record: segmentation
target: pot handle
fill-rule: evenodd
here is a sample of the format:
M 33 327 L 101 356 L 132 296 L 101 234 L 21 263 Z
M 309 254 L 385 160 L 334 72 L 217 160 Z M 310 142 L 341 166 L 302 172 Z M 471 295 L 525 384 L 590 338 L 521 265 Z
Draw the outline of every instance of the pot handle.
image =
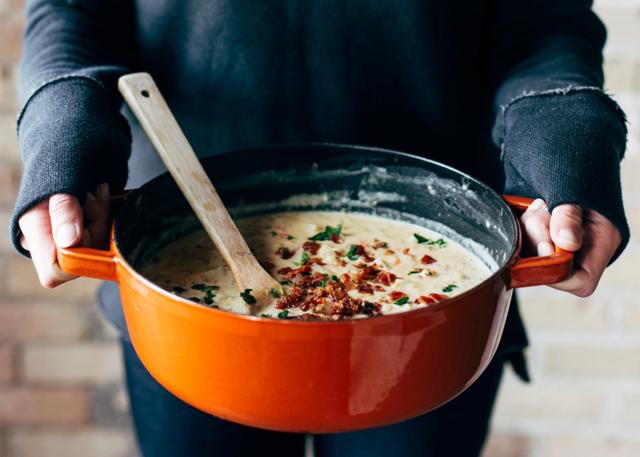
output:
M 526 258 L 519 258 L 515 264 L 510 268 L 510 288 L 517 288 L 541 285 L 553 284 L 568 278 L 572 271 L 574 252 L 566 251 L 556 246 L 554 254 L 547 256 L 541 256 Z M 518 215 L 524 212 L 534 200 L 530 198 L 507 195 L 502 195 L 503 199 Z
M 70 274 L 104 280 L 116 281 L 116 270 L 117 258 L 115 252 L 112 248 L 105 250 L 83 247 L 71 247 L 69 248 L 57 248 L 57 262 L 61 269 Z M 110 201 L 111 207 L 111 215 L 115 214 L 131 192 L 129 189 L 119 193 L 113 194 Z M 110 232 L 109 245 L 113 247 L 113 224 Z
M 116 268 L 117 260 L 114 250 L 101 250 L 92 248 L 80 247 L 72 247 L 70 248 L 57 248 L 57 261 L 62 270 L 73 275 L 112 281 L 116 281 Z

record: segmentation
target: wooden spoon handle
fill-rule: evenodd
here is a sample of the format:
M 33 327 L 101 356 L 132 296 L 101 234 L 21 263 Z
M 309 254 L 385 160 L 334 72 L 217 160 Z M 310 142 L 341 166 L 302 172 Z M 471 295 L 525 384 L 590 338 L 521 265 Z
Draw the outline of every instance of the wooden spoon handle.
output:
M 236 226 L 170 110 L 151 76 L 147 73 L 137 73 L 124 76 L 119 79 L 118 88 L 138 119 L 171 174 L 195 212 L 200 221 L 231 269 L 241 290 L 248 288 L 266 273 L 256 260 Z

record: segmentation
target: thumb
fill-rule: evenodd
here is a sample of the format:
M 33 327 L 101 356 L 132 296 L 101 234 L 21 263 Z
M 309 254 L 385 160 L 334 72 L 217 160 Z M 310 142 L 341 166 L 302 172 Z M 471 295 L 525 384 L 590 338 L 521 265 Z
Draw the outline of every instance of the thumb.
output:
M 82 239 L 82 222 L 83 218 L 82 209 L 77 199 L 71 195 L 67 194 L 55 194 L 50 197 L 49 202 L 49 212 L 51 223 L 53 237 L 57 246 L 62 247 L 68 247 L 77 244 Z
M 572 204 L 565 204 L 557 206 L 553 209 L 550 221 L 550 231 L 552 240 L 559 248 L 569 251 L 576 251 L 580 249 L 582 245 L 582 239 L 583 229 L 582 225 L 583 219 L 583 211 L 582 207 Z

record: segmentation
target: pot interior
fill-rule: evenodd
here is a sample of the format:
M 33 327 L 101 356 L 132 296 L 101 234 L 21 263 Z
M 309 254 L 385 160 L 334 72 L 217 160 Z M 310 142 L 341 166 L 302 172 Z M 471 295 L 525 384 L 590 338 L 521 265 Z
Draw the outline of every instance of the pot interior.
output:
M 368 213 L 406 221 L 437 231 L 469 248 L 494 271 L 501 268 L 512 256 L 518 236 L 516 221 L 506 203 L 490 188 L 463 173 L 438 163 L 416 156 L 373 148 L 318 144 L 278 146 L 221 154 L 203 160 L 203 165 L 223 200 L 234 218 L 279 211 L 327 210 Z M 165 173 L 133 192 L 117 215 L 115 228 L 116 242 L 120 251 L 129 264 L 138 269 L 162 247 L 201 226 L 169 174 Z

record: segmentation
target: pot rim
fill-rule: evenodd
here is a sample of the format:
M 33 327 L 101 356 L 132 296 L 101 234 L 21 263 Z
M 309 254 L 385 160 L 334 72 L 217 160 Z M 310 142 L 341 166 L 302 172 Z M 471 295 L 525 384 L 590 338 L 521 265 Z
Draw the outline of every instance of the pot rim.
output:
M 247 320 L 251 322 L 267 323 L 277 325 L 289 325 L 309 327 L 318 325 L 349 326 L 372 321 L 377 322 L 394 320 L 401 316 L 410 317 L 437 312 L 444 308 L 452 307 L 466 301 L 466 298 L 504 274 L 506 270 L 515 264 L 521 249 L 522 237 L 522 231 L 514 213 L 508 205 L 499 194 L 486 184 L 471 176 L 449 165 L 413 154 L 379 147 L 323 142 L 299 143 L 287 143 L 225 152 L 200 158 L 204 160 L 228 154 L 236 154 L 249 151 L 291 148 L 310 148 L 331 147 L 349 151 L 358 150 L 372 151 L 419 160 L 453 172 L 463 178 L 483 187 L 496 197 L 497 201 L 502 203 L 515 227 L 515 241 L 512 246 L 508 258 L 503 265 L 482 281 L 459 295 L 435 303 L 424 307 L 408 311 L 365 318 L 330 320 L 305 321 L 294 319 L 283 319 L 246 314 L 242 314 L 211 307 L 204 306 L 174 294 L 151 281 L 145 277 L 130 264 L 121 253 L 116 236 L 118 220 L 118 214 L 114 219 L 112 226 L 111 245 L 117 259 L 117 263 L 121 265 L 133 276 L 145 286 L 180 304 L 195 308 L 223 318 Z M 153 183 L 162 179 L 167 179 L 168 171 L 153 178 L 129 194 L 131 198 Z

